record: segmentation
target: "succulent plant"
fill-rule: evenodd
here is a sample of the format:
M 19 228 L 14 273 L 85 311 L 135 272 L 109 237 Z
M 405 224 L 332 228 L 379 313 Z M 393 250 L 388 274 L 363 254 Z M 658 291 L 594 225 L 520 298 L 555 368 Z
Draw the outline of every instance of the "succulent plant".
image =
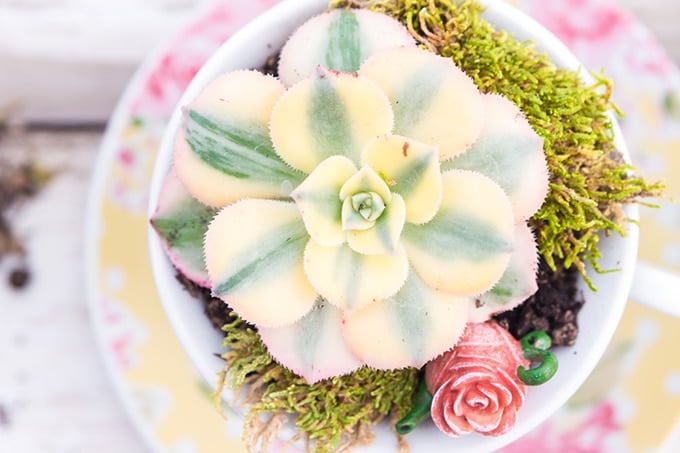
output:
M 499 95 L 481 94 L 470 78 L 449 60 L 417 47 L 399 21 L 365 10 L 336 10 L 311 19 L 293 34 L 281 53 L 278 79 L 253 70 L 232 71 L 216 79 L 185 109 L 184 122 L 176 142 L 174 169 L 188 191 L 204 204 L 218 210 L 205 235 L 203 250 L 212 291 L 247 321 L 254 324 L 273 358 L 311 382 L 343 374 L 365 365 L 380 369 L 419 367 L 454 346 L 468 322 L 483 322 L 493 313 L 514 307 L 536 291 L 537 254 L 533 234 L 526 222 L 540 206 L 547 192 L 548 176 L 541 138 L 534 132 L 517 106 Z

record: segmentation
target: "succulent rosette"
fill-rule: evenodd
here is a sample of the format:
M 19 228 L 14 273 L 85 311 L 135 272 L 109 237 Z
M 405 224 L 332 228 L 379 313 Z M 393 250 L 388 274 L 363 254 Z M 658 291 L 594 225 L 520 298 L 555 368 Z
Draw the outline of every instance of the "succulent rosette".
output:
M 455 348 L 432 361 L 426 367 L 425 379 L 428 390 L 433 396 L 431 414 L 433 421 L 440 430 L 449 436 L 456 437 L 475 431 L 484 435 L 495 436 L 503 434 L 515 425 L 517 412 L 523 405 L 527 386 L 517 377 L 518 366 L 528 366 L 529 361 L 524 358 L 520 343 L 494 321 L 484 323 L 470 323 Z
M 467 323 L 487 320 L 491 314 L 517 306 L 537 289 L 535 239 L 526 222 L 540 206 L 547 192 L 548 174 L 541 140 L 516 106 L 502 96 L 480 93 L 470 78 L 447 59 L 417 47 L 406 29 L 397 20 L 365 10 L 336 10 L 310 19 L 293 34 L 281 53 L 278 79 L 252 70 L 233 71 L 217 78 L 185 109 L 183 126 L 177 136 L 174 165 L 176 174 L 193 198 L 217 212 L 202 240 L 209 287 L 246 321 L 254 324 L 273 358 L 311 382 L 344 374 L 366 365 L 380 369 L 419 367 L 456 345 Z

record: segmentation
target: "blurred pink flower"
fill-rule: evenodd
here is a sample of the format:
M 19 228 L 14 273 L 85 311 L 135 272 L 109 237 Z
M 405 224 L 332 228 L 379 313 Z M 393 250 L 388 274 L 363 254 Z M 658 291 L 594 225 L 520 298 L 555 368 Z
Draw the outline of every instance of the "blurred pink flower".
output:
M 621 425 L 616 419 L 616 412 L 613 403 L 608 400 L 588 409 L 578 424 L 563 430 L 553 417 L 518 440 L 502 449 L 497 453 L 522 453 L 534 451 L 540 451 L 544 453 L 600 453 L 606 450 L 606 442 L 621 431 Z

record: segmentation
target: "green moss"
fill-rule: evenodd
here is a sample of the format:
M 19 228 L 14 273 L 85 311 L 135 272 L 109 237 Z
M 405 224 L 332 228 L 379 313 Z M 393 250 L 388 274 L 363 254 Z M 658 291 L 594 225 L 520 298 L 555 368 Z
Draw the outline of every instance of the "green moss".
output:
M 240 319 L 224 326 L 225 344 L 229 349 L 223 356 L 226 365 L 217 394 L 218 399 L 225 385 L 236 389 L 246 389 L 250 393 L 242 399 L 249 407 L 246 423 L 256 434 L 254 441 L 261 441 L 267 434 L 267 420 L 260 419 L 263 414 L 271 418 L 286 414 L 294 415 L 294 422 L 306 442 L 321 441 L 314 445 L 314 451 L 322 452 L 331 451 L 342 442 L 361 443 L 362 437 L 366 437 L 367 429 L 387 416 L 402 417 L 411 409 L 418 380 L 418 370 L 412 369 L 385 371 L 363 368 L 349 375 L 332 378 L 310 385 L 303 379 L 275 362 L 267 352 L 256 331 Z
M 331 0 L 331 8 L 360 7 L 384 13 L 401 21 L 424 47 L 445 57 L 449 57 L 471 77 L 482 91 L 502 94 L 519 105 L 536 131 L 544 138 L 547 161 L 551 173 L 550 190 L 543 207 L 530 219 L 538 238 L 539 253 L 554 271 L 560 262 L 566 269 L 576 265 L 588 282 L 584 263 L 589 263 L 600 272 L 598 261 L 601 257 L 598 245 L 601 235 L 614 232 L 623 235 L 626 220 L 623 208 L 624 204 L 641 202 L 644 198 L 659 196 L 663 187 L 659 184 L 649 184 L 635 174 L 634 169 L 622 160 L 613 143 L 612 123 L 606 112 L 617 110 L 610 100 L 612 86 L 610 81 L 596 74 L 594 84 L 587 87 L 576 72 L 556 68 L 545 55 L 537 51 L 531 43 L 518 41 L 505 31 L 497 30 L 480 16 L 482 8 L 477 2 L 466 0 L 458 4 L 452 0 Z

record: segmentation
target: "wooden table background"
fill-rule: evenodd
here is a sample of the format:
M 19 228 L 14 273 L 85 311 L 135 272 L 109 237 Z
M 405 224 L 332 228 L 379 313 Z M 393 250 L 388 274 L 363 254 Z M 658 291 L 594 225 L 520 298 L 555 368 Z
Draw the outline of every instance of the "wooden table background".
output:
M 104 125 L 126 83 L 143 57 L 154 47 L 164 41 L 192 12 L 205 6 L 210 0 L 117 0 L 0 0 L 0 166 L 11 160 L 33 159 L 56 173 L 53 180 L 39 196 L 16 207 L 10 214 L 13 225 L 29 251 L 25 263 L 9 259 L 0 259 L 0 453 L 70 453 L 145 452 L 144 446 L 115 396 L 98 354 L 90 322 L 82 274 L 83 232 L 88 187 Z M 680 0 L 617 0 L 651 30 L 676 62 L 680 65 Z M 7 282 L 11 269 L 25 264 L 32 270 L 32 280 L 24 290 L 12 290 Z

